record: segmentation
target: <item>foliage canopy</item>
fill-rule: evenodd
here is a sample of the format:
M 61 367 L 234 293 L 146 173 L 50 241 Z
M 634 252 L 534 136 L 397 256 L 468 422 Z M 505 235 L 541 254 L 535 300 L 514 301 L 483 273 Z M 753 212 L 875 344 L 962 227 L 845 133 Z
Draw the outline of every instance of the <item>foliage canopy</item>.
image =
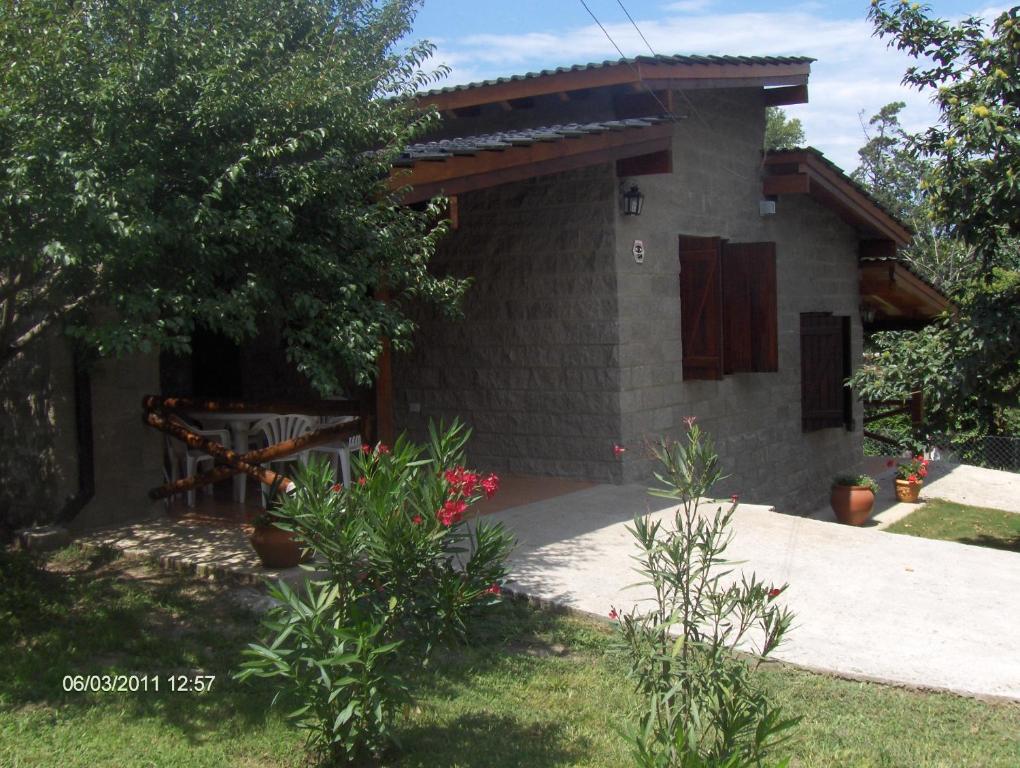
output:
M 996 431 L 1006 409 L 1016 407 L 1020 390 L 1020 184 L 1020 67 L 1016 66 L 1020 52 L 1019 7 L 1000 13 L 989 26 L 974 17 L 955 24 L 928 16 L 928 9 L 916 4 L 874 2 L 869 15 L 878 34 L 920 61 L 908 70 L 903 82 L 930 91 L 941 115 L 937 124 L 905 142 L 906 158 L 928 166 L 921 183 L 930 216 L 940 232 L 956 240 L 972 254 L 974 273 L 960 283 L 953 294 L 960 311 L 919 332 L 876 334 L 876 351 L 851 381 L 860 394 L 871 399 L 894 399 L 921 388 L 928 397 L 938 426 Z
M 393 156 L 437 118 L 417 109 L 411 96 L 435 77 L 421 68 L 433 49 L 427 43 L 402 46 L 420 0 L 144 0 L 67 2 L 28 0 L 0 8 L 0 285 L 0 366 L 6 364 L 53 323 L 70 318 L 73 332 L 105 355 L 158 347 L 183 353 L 198 326 L 240 342 L 267 325 L 280 329 L 290 361 L 323 393 L 338 388 L 338 373 L 364 381 L 371 377 L 383 335 L 404 346 L 413 328 L 404 307 L 409 300 L 425 300 L 452 309 L 466 284 L 430 276 L 425 267 L 443 230 L 436 205 L 419 211 L 399 204 L 399 192 L 386 187 Z M 389 304 L 377 299 L 383 287 L 395 297 Z

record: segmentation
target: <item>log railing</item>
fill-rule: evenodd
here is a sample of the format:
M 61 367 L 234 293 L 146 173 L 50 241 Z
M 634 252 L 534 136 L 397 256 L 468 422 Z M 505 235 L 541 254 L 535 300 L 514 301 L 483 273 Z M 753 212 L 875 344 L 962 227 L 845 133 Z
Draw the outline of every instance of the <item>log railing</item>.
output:
M 284 491 L 294 484 L 281 474 L 260 466 L 262 462 L 283 458 L 322 444 L 360 434 L 367 438 L 370 420 L 359 401 L 262 402 L 258 403 L 150 396 L 143 397 L 143 420 L 146 424 L 214 457 L 220 465 L 204 473 L 161 485 L 149 491 L 150 498 L 158 499 L 181 493 L 243 473 L 267 485 L 278 483 Z M 192 430 L 175 415 L 180 412 L 217 414 L 240 413 L 299 413 L 324 416 L 355 416 L 353 420 L 322 426 L 311 432 L 274 445 L 240 454 Z
M 890 407 L 878 413 L 865 413 L 863 420 L 865 427 L 863 433 L 865 437 L 887 445 L 899 448 L 898 441 L 876 432 L 867 429 L 867 424 L 887 417 L 902 414 L 909 415 L 915 433 L 923 425 L 924 413 L 923 392 L 914 392 L 908 401 L 872 401 L 865 404 L 866 406 L 881 407 Z

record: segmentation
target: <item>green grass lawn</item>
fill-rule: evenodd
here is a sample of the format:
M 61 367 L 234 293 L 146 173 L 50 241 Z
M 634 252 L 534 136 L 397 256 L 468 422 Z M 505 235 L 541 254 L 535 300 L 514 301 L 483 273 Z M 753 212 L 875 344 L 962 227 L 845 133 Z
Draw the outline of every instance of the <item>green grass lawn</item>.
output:
M 257 631 L 257 619 L 236 604 L 228 587 L 154 569 L 145 562 L 68 550 L 37 566 L 23 556 L 0 553 L 0 762 L 0 766 L 227 767 L 302 766 L 301 740 L 270 705 L 273 692 L 266 684 L 242 685 L 230 679 L 242 647 Z M 415 677 L 417 703 L 400 731 L 404 749 L 383 764 L 395 767 L 474 767 L 627 766 L 626 750 L 615 729 L 636 702 L 604 624 L 541 612 L 515 601 L 497 609 L 468 645 L 443 654 L 433 668 Z M 1020 708 L 828 678 L 775 665 L 765 671 L 766 680 L 791 713 L 804 716 L 791 749 L 794 766 L 1020 766 Z M 88 693 L 63 692 L 64 675 L 120 672 L 147 675 L 195 671 L 216 676 L 211 693 Z
M 988 547 L 1016 552 L 1020 552 L 1020 514 L 996 509 L 968 506 L 938 499 L 926 502 L 916 511 L 885 529 L 890 532 Z

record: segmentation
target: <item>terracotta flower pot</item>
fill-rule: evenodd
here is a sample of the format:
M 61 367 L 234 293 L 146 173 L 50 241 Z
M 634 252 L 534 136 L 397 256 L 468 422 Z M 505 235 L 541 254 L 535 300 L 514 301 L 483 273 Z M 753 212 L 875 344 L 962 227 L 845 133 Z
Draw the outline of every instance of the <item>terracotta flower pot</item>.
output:
M 302 560 L 301 548 L 294 539 L 292 532 L 283 530 L 271 524 L 269 525 L 256 525 L 250 539 L 251 544 L 262 562 L 264 567 L 278 569 L 296 567 Z
M 868 486 L 850 486 L 834 485 L 831 490 L 830 503 L 838 522 L 843 524 L 857 526 L 863 525 L 870 517 L 874 503 L 874 494 Z
M 897 499 L 902 502 L 911 503 L 917 503 L 920 491 L 923 484 L 921 481 L 912 483 L 906 480 L 896 478 L 895 483 L 895 490 Z

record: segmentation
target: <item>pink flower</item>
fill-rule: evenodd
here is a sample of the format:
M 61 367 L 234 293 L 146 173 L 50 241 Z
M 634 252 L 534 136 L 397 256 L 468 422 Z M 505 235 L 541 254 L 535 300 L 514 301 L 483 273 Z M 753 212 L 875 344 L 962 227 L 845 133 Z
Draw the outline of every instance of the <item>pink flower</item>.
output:
M 490 498 L 496 494 L 500 486 L 500 478 L 495 474 L 489 474 L 488 476 L 481 480 L 481 486 L 485 494 L 486 498 Z
M 362 453 L 367 455 L 368 454 L 372 452 L 372 447 L 366 444 L 362 444 L 361 449 Z
M 626 452 L 626 448 L 618 444 L 614 444 L 613 448 L 614 456 L 619 457 Z
M 415 525 L 419 525 L 422 523 L 422 519 L 421 515 L 416 515 L 412 517 L 412 523 Z
M 386 455 L 391 453 L 390 448 L 384 443 L 380 442 L 376 448 L 376 452 L 379 454 Z
M 690 415 L 682 418 L 684 422 L 689 429 L 695 424 L 697 416 Z
M 735 493 L 731 495 L 731 502 L 735 504 L 739 502 L 740 496 L 740 495 Z
M 332 486 L 332 491 L 335 493 L 340 493 L 342 490 L 342 484 L 338 483 L 334 483 Z
M 488 587 L 485 591 L 486 594 L 495 595 L 501 595 L 501 588 L 498 584 L 494 583 Z
M 608 615 L 610 619 L 614 620 L 618 620 L 619 619 L 619 615 L 617 611 L 614 608 L 609 611 Z
M 449 527 L 460 522 L 467 507 L 465 502 L 458 500 L 447 500 L 441 509 L 437 511 L 437 517 L 444 526 Z
M 359 477 L 357 483 L 358 481 L 359 486 L 365 486 L 367 482 L 367 479 L 363 476 Z

